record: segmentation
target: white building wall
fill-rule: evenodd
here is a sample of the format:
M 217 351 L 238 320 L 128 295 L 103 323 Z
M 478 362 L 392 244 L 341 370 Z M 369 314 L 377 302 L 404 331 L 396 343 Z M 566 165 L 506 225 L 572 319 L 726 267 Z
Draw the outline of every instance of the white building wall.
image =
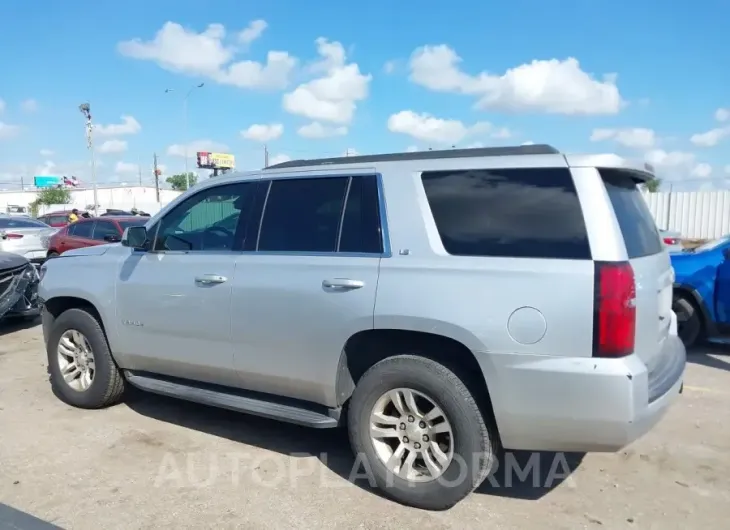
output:
M 110 208 L 128 210 L 135 208 L 153 214 L 180 194 L 178 191 L 160 189 L 160 203 L 157 203 L 154 187 L 138 186 L 127 186 L 125 187 L 97 187 L 97 194 L 100 211 Z M 5 212 L 7 205 L 27 206 L 37 198 L 37 191 L 0 191 L 0 212 Z M 69 209 L 76 208 L 85 210 L 93 207 L 93 189 L 73 189 L 71 192 L 72 202 L 63 209 Z
M 686 238 L 712 239 L 730 233 L 730 191 L 720 190 L 713 191 L 675 192 L 645 193 L 644 196 L 659 227 L 679 232 Z

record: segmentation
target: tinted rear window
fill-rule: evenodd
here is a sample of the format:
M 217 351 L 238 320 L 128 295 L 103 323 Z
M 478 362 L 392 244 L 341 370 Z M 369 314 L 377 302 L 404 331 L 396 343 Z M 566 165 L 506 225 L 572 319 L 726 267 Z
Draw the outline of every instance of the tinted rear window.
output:
M 484 170 L 424 172 L 422 178 L 429 204 L 445 250 L 452 255 L 572 259 L 592 259 L 581 208 L 569 170 L 565 168 L 528 168 Z
M 600 172 L 611 202 L 623 236 L 629 259 L 633 259 L 656 254 L 662 252 L 664 248 L 654 219 L 634 180 L 624 172 L 616 170 L 601 169 Z

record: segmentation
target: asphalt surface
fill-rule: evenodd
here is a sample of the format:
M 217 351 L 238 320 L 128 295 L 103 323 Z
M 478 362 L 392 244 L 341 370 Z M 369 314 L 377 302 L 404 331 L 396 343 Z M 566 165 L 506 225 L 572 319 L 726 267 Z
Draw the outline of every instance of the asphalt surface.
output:
M 134 392 L 121 405 L 101 411 L 83 411 L 64 405 L 50 392 L 40 328 L 0 326 L 0 528 L 67 528 L 72 529 L 175 528 L 430 529 L 460 528 L 519 529 L 636 528 L 645 529 L 728 528 L 730 509 L 730 348 L 697 350 L 691 354 L 683 396 L 653 432 L 618 454 L 560 455 L 512 455 L 480 489 L 448 512 L 429 512 L 408 508 L 384 499 L 369 487 L 365 471 L 353 461 L 344 432 L 316 431 Z

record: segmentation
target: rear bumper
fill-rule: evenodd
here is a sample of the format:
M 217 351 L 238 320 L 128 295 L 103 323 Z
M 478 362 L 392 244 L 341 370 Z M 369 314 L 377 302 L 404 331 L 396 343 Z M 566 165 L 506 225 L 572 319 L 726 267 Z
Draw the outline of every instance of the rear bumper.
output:
M 681 391 L 686 363 L 686 352 L 681 340 L 675 335 L 670 335 L 665 341 L 657 369 L 650 374 L 642 361 L 635 355 L 620 359 L 565 358 L 525 355 L 491 355 L 481 360 L 488 384 L 502 443 L 505 448 L 517 450 L 593 452 L 616 452 L 644 435 L 660 420 Z

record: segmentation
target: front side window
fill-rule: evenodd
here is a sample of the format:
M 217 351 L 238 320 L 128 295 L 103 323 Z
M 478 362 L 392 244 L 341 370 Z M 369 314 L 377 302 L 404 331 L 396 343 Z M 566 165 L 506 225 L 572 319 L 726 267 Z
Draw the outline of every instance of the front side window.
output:
M 96 240 L 103 241 L 108 236 L 119 236 L 118 230 L 115 225 L 111 222 L 107 221 L 97 220 L 93 232 L 93 239 Z
M 257 182 L 241 182 L 204 189 L 179 204 L 162 219 L 158 227 L 153 245 L 155 251 L 190 251 L 231 250 L 245 235 Z M 228 223 L 223 226 L 221 222 L 227 219 Z
M 94 223 L 94 221 L 90 221 L 86 222 L 77 222 L 72 224 L 69 228 L 69 235 L 74 237 L 81 238 L 92 239 Z
M 570 172 L 567 168 L 520 168 L 512 169 L 437 171 L 422 173 L 422 180 L 431 211 L 445 250 L 451 255 L 529 258 L 592 259 L 581 207 Z

